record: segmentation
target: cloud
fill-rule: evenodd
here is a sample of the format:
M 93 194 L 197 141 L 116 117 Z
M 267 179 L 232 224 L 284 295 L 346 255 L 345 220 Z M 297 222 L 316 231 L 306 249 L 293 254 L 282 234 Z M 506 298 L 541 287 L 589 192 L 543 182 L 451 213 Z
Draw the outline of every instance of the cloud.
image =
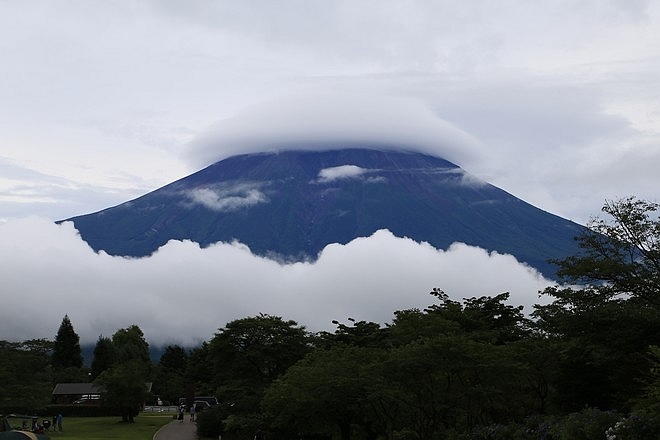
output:
M 202 205 L 214 211 L 231 211 L 255 205 L 255 204 L 267 202 L 268 200 L 265 194 L 259 189 L 261 184 L 244 183 L 239 184 L 208 187 L 201 187 L 188 191 L 186 195 L 191 202 Z
M 311 88 L 303 92 L 287 94 L 247 109 L 233 117 L 220 121 L 192 142 L 187 152 L 189 159 L 201 167 L 232 155 L 283 150 L 324 150 L 336 148 L 364 147 L 382 149 L 407 149 L 437 156 L 459 163 L 479 155 L 483 148 L 476 139 L 436 115 L 424 104 L 417 100 L 388 94 L 381 91 L 361 88 L 337 87 L 332 92 Z
M 550 283 L 510 256 L 488 252 L 458 243 L 445 251 L 404 238 L 397 238 L 387 231 L 379 231 L 370 237 L 357 239 L 345 245 L 334 244 L 326 247 L 317 261 L 283 264 L 254 255 L 240 243 L 217 244 L 204 249 L 189 241 L 171 241 L 149 258 L 131 259 L 94 253 L 80 238 L 70 222 L 57 225 L 46 219 L 34 217 L 0 224 L 0 265 L 3 269 L 3 303 L 0 309 L 0 339 L 54 338 L 63 316 L 68 314 L 83 343 L 94 343 L 100 334 L 108 336 L 118 329 L 133 324 L 140 325 L 151 345 L 171 343 L 192 344 L 208 339 L 229 321 L 262 313 L 274 314 L 298 321 L 314 331 L 333 328 L 331 321 L 351 318 L 390 323 L 395 310 L 426 307 L 434 301 L 427 293 L 439 286 L 455 299 L 511 291 L 513 303 L 529 306 L 537 301 L 537 292 Z
M 357 178 L 368 172 L 369 170 L 353 165 L 341 165 L 343 166 L 332 167 L 326 168 L 319 171 L 318 176 L 318 182 L 322 183 L 326 183 L 331 182 L 335 180 L 350 179 Z

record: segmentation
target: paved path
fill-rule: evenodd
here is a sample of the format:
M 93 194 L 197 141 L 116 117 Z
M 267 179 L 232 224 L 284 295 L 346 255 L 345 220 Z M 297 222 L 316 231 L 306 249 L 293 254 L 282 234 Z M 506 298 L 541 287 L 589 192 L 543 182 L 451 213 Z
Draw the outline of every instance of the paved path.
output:
M 196 427 L 196 423 L 189 421 L 187 416 L 183 423 L 177 420 L 174 420 L 160 428 L 153 437 L 153 440 L 197 440 Z

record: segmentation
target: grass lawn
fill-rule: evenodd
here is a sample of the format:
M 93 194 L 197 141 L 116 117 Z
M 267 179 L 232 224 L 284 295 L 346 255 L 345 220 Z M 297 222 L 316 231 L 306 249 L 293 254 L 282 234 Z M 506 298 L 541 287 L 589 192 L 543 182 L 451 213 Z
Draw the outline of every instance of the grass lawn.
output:
M 135 418 L 134 424 L 122 423 L 120 417 L 71 417 L 63 419 L 63 431 L 50 431 L 46 433 L 51 439 L 82 440 L 106 440 L 110 439 L 133 440 L 152 440 L 153 436 L 158 429 L 172 420 L 172 415 L 147 413 L 142 413 Z

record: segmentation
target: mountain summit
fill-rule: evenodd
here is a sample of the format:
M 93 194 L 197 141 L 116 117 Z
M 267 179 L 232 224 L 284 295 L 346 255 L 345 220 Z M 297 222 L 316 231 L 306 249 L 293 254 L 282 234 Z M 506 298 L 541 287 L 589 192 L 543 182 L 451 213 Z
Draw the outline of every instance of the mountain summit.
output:
M 149 255 L 170 240 L 192 240 L 204 247 L 217 242 L 240 241 L 257 254 L 293 261 L 314 259 L 325 246 L 332 243 L 346 243 L 358 237 L 370 236 L 379 229 L 387 229 L 397 236 L 427 242 L 439 249 L 445 249 L 456 241 L 488 250 L 512 255 L 550 277 L 554 277 L 555 269 L 548 261 L 577 253 L 575 238 L 582 226 L 541 210 L 496 187 L 472 177 L 452 162 L 420 153 L 356 148 L 313 152 L 295 151 L 241 155 L 228 158 L 134 200 L 94 213 L 71 218 L 82 237 L 93 249 L 115 255 L 140 257 Z

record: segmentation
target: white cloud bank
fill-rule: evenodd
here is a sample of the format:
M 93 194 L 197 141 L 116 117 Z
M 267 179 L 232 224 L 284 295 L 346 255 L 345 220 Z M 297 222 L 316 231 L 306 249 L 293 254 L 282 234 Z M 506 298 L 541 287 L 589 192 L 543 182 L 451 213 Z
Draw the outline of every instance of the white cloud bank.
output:
M 344 320 L 348 317 L 390 323 L 393 311 L 415 307 L 422 308 L 434 302 L 428 292 L 438 286 L 454 298 L 489 295 L 510 291 L 513 304 L 526 304 L 526 312 L 537 299 L 537 292 L 550 283 L 509 255 L 489 254 L 482 249 L 456 244 L 446 251 L 438 250 L 429 245 L 395 237 L 387 231 L 379 231 L 370 237 L 357 239 L 345 245 L 328 245 L 315 263 L 282 264 L 252 254 L 245 246 L 238 244 L 219 244 L 203 249 L 193 242 L 171 241 L 149 258 L 131 259 L 94 253 L 80 238 L 70 222 L 58 226 L 45 218 L 32 217 L 0 224 L 0 266 L 3 272 L 0 318 L 0 339 L 54 338 L 63 316 L 68 314 L 83 343 L 94 343 L 100 334 L 108 336 L 118 329 L 133 324 L 139 325 L 150 343 L 156 345 L 170 343 L 191 344 L 210 339 L 217 330 L 231 320 L 266 313 L 293 319 L 313 330 L 332 329 L 332 319 Z
M 322 150 L 353 145 L 367 147 L 398 149 L 412 149 L 458 163 L 478 157 L 483 158 L 483 146 L 472 136 L 439 117 L 426 105 L 418 100 L 385 93 L 381 90 L 360 86 L 359 88 L 335 87 L 331 93 L 318 88 L 307 88 L 303 91 L 286 94 L 246 109 L 232 117 L 221 121 L 211 127 L 192 142 L 186 154 L 199 166 L 206 165 L 233 155 L 270 151 L 293 150 Z

